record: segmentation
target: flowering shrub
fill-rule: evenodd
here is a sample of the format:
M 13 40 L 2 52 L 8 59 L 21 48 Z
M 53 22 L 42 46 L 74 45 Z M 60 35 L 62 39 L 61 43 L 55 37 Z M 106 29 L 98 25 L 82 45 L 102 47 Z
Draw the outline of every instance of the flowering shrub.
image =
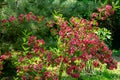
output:
M 60 28 L 56 29 L 57 39 L 57 47 L 49 50 L 44 47 L 45 41 L 42 39 L 36 39 L 38 38 L 34 36 L 30 36 L 28 42 L 27 40 L 27 44 L 23 45 L 24 51 L 13 55 L 4 54 L 0 56 L 0 69 L 2 74 L 2 69 L 4 69 L 2 66 L 3 61 L 4 63 L 4 59 L 10 58 L 14 58 L 14 56 L 16 56 L 16 60 L 14 62 L 15 66 L 16 64 L 17 74 L 18 78 L 24 80 L 60 80 L 62 79 L 62 75 L 64 72 L 69 76 L 73 77 L 74 78 L 78 78 L 80 77 L 80 73 L 86 68 L 88 62 L 91 62 L 94 67 L 99 67 L 101 62 L 103 65 L 104 63 L 107 64 L 107 68 L 111 70 L 116 69 L 117 67 L 117 62 L 113 60 L 112 56 L 112 52 L 103 41 L 99 39 L 99 38 L 95 32 L 96 31 L 97 31 L 96 25 L 97 27 L 98 25 L 97 21 L 93 20 L 80 19 L 76 17 L 74 17 L 70 18 L 70 21 L 68 21 L 61 17 L 57 16 L 55 16 L 57 22 L 53 22 L 49 23 L 46 24 L 51 26 L 49 27 L 54 27 L 53 24 L 55 24 Z M 19 22 L 22 23 L 24 19 L 25 18 L 29 23 L 30 19 L 35 20 L 36 20 L 36 17 L 31 13 L 27 14 L 29 15 L 23 16 L 25 15 L 20 15 L 18 18 Z M 106 10 L 109 11 L 110 11 L 111 7 L 110 6 L 106 6 Z M 9 21 L 13 21 L 16 19 L 12 16 Z M 3 26 L 6 24 L 2 24 Z M 52 25 L 49 24 L 53 23 L 52 24 Z
M 113 60 L 111 56 L 112 54 L 111 50 L 107 47 L 103 41 L 101 41 L 95 33 L 94 30 L 95 28 L 91 26 L 94 25 L 98 25 L 96 24 L 91 24 L 91 21 L 89 21 L 85 19 L 71 18 L 70 20 L 71 22 L 66 21 L 62 20 L 60 24 L 56 23 L 57 24 L 60 26 L 60 30 L 59 32 L 60 38 L 58 38 L 57 50 L 53 51 L 51 50 L 47 50 L 42 46 L 45 44 L 44 40 L 37 39 L 35 36 L 31 36 L 28 41 L 28 46 L 30 47 L 30 51 L 25 55 L 22 55 L 22 52 L 19 56 L 19 63 L 17 68 L 18 74 L 18 75 L 22 77 L 23 80 L 26 79 L 46 79 L 61 80 L 62 73 L 65 72 L 70 76 L 71 76 L 74 78 L 78 78 L 80 77 L 80 73 L 84 70 L 87 65 L 85 64 L 89 61 L 92 60 L 92 63 L 94 67 L 99 67 L 100 63 L 99 65 L 100 61 L 103 65 L 105 63 L 107 64 L 107 68 L 111 70 L 115 68 L 117 68 L 117 62 Z M 78 19 L 78 23 L 77 21 L 74 21 Z M 60 18 L 58 21 L 58 23 L 60 19 L 61 20 Z M 19 66 L 20 65 L 22 66 Z
M 19 58 L 18 56 L 17 69 L 17 73 L 19 74 L 16 74 L 22 78 L 22 80 L 30 79 L 30 80 L 34 79 L 37 80 L 35 79 L 43 80 L 50 79 L 54 80 L 58 80 L 57 73 L 56 71 L 49 69 L 50 67 L 51 69 L 52 63 L 54 66 L 54 61 L 52 61 L 54 57 L 51 56 L 55 56 L 53 55 L 55 54 L 50 51 L 45 49 L 43 46 L 45 44 L 44 40 L 40 39 L 38 39 L 34 36 L 30 36 L 29 40 L 28 41 L 28 47 L 30 48 L 28 53 L 27 54 L 23 54 L 23 53 L 18 54 Z
M 97 35 L 98 35 L 100 39 L 104 41 L 109 47 L 111 47 L 112 41 L 112 36 L 114 33 L 113 34 L 113 29 L 111 28 L 113 28 L 110 17 L 115 13 L 114 8 L 113 9 L 114 5 L 113 7 L 111 5 L 107 5 L 104 7 L 98 8 L 97 12 L 95 13 L 96 12 L 92 13 L 91 18 L 92 16 L 92 20 L 97 20 L 98 23 L 100 28 L 99 27 L 97 31 L 95 31 Z
M 13 16 L 14 15 L 11 16 L 7 19 L 5 19 L 1 20 L 1 27 L 0 28 L 1 32 L 6 33 L 4 32 L 9 33 L 11 33 L 11 35 L 18 34 L 19 34 L 18 31 L 23 32 L 21 30 L 28 28 L 27 26 L 25 27 L 22 26 L 22 24 L 26 25 L 23 23 L 26 23 L 27 21 L 27 23 L 31 21 L 32 23 L 33 21 L 38 23 L 45 18 L 43 17 L 40 18 L 39 16 L 35 16 L 32 12 L 27 13 L 29 14 L 21 14 L 17 17 Z M 28 31 L 30 28 L 29 26 L 29 28 Z M 10 32 L 11 31 L 13 32 Z M 15 32 L 17 33 L 14 33 Z
M 7 19 L 4 19 L 0 21 L 1 23 L 0 27 L 1 25 L 0 30 L 3 35 L 4 33 L 4 37 L 8 39 L 5 40 L 14 41 L 12 42 L 16 41 L 16 40 L 18 37 L 19 35 L 19 38 L 21 33 L 22 35 L 22 31 L 26 29 L 29 31 L 31 30 L 31 27 L 27 25 L 25 27 L 26 22 L 27 24 L 31 22 L 35 22 L 39 23 L 43 18 L 38 18 L 40 17 L 36 16 L 31 12 L 27 13 L 29 14 L 21 14 L 17 17 L 16 17 L 12 15 Z M 25 26 L 22 25 L 23 23 L 24 25 Z
M 29 14 L 20 14 L 19 16 L 15 16 L 11 15 L 11 16 L 7 18 L 9 19 L 4 19 L 0 20 L 0 37 L 1 37 L 0 41 L 1 41 L 0 43 L 3 47 L 1 47 L 1 50 L 3 53 L 7 50 L 5 49 L 4 49 L 4 45 L 6 45 L 2 43 L 6 43 L 7 44 L 6 48 L 8 48 L 8 51 L 14 48 L 16 51 L 16 49 L 18 50 L 22 48 L 20 47 L 22 43 L 21 37 L 25 36 L 23 34 L 23 33 L 26 29 L 27 32 L 35 33 L 34 34 L 38 32 L 39 29 L 40 31 L 40 27 L 38 25 L 42 23 L 43 20 L 44 22 L 44 17 L 37 16 L 35 15 L 31 12 L 27 13 Z M 40 32 L 42 33 L 41 30 Z M 44 32 L 46 32 L 45 30 Z
M 59 34 L 61 39 L 64 44 L 63 48 L 66 52 L 65 56 L 66 55 L 71 61 L 68 66 L 76 66 L 76 69 L 74 68 L 76 70 L 80 72 L 77 75 L 79 74 L 83 67 L 81 69 L 80 65 L 81 67 L 80 63 L 84 64 L 91 59 L 93 60 L 94 59 L 95 61 L 93 63 L 95 67 L 99 67 L 97 66 L 99 65 L 97 61 L 98 59 L 101 63 L 105 63 L 109 66 L 107 66 L 108 69 L 112 69 L 117 68 L 116 65 L 117 63 L 111 58 L 112 52 L 105 44 L 104 42 L 100 40 L 96 34 L 94 33 L 93 28 L 95 27 L 92 27 L 90 21 L 84 19 L 80 19 L 80 21 L 79 22 L 75 22 L 79 25 L 74 24 L 74 19 L 72 19 L 72 22 L 70 22 L 74 25 L 72 26 L 70 26 L 67 21 L 65 21 L 61 24 L 60 25 L 60 29 Z M 72 75 L 72 71 L 68 70 L 71 72 L 71 75 L 69 72 L 69 74 L 67 74 L 72 76 Z M 80 62 L 78 63 L 80 64 L 75 64 L 76 61 Z
M 2 26 L 8 27 L 6 25 L 11 22 L 15 23 L 13 22 L 16 22 L 21 23 L 25 21 L 29 21 L 28 22 L 32 20 L 34 20 L 38 22 L 41 20 L 38 16 L 36 16 L 31 12 L 27 13 L 29 14 L 21 14 L 17 17 L 13 16 L 14 15 L 11 16 L 7 19 L 5 19 L 1 20 L 2 24 Z M 42 17 L 42 19 L 43 19 L 43 18 Z M 12 23 L 11 23 L 11 24 L 12 24 Z
M 114 11 L 111 5 L 106 5 L 105 7 L 99 8 L 98 9 L 98 13 L 92 13 L 92 18 L 95 19 L 102 20 L 106 20 L 106 18 L 110 16 L 112 14 L 114 14 Z

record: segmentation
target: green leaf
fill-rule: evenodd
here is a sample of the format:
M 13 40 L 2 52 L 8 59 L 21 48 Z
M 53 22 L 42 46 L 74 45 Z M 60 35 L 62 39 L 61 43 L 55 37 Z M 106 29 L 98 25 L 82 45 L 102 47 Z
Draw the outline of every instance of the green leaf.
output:
M 26 38 L 23 38 L 23 42 L 26 42 Z
M 24 45 L 22 45 L 23 50 L 25 51 L 29 50 L 29 47 L 24 47 Z
M 111 39 L 111 36 L 109 35 L 106 36 L 108 37 L 106 38 Z

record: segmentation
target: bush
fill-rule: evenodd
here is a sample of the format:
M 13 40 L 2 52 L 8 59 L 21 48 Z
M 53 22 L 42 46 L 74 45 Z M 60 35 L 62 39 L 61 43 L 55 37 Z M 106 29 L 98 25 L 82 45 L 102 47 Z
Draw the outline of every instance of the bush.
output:
M 41 29 L 43 33 L 48 31 L 50 34 L 49 36 L 54 38 L 57 39 L 56 42 L 55 47 L 44 46 L 45 44 L 44 38 L 45 34 L 41 34 L 38 37 L 31 35 L 36 33 L 30 33 L 33 29 L 30 28 L 32 27 L 26 26 L 26 28 L 22 28 L 18 26 L 15 25 L 18 24 L 25 25 L 26 22 L 30 22 L 30 20 L 36 21 L 39 22 L 41 18 L 37 17 L 32 13 L 31 12 L 25 15 L 23 14 L 20 15 L 17 20 L 18 23 L 14 22 L 17 19 L 13 16 L 12 16 L 8 19 L 2 20 L 2 25 L 0 26 L 6 27 L 5 31 L 12 34 L 7 34 L 4 32 L 2 33 L 10 37 L 13 36 L 18 38 L 18 33 L 19 35 L 23 34 L 22 38 L 23 42 L 19 45 L 22 47 L 22 50 L 18 52 L 14 53 L 12 51 L 10 52 L 1 54 L 0 59 L 0 67 L 1 79 L 5 79 L 6 75 L 10 80 L 10 70 L 6 71 L 6 68 L 10 68 L 12 73 L 14 73 L 14 74 L 11 79 L 25 80 L 28 79 L 32 80 L 34 79 L 47 80 L 45 79 L 52 80 L 50 79 L 57 80 L 62 80 L 62 76 L 64 72 L 67 76 L 70 76 L 77 79 L 81 79 L 81 73 L 84 72 L 85 74 L 90 73 L 97 67 L 100 68 L 102 64 L 106 64 L 106 68 L 112 70 L 117 68 L 117 63 L 112 57 L 112 52 L 102 39 L 102 38 L 106 36 L 103 35 L 101 39 L 99 39 L 99 34 L 95 33 L 95 32 L 100 30 L 96 27 L 99 25 L 97 21 L 98 20 L 103 20 L 109 17 L 113 11 L 111 6 L 110 5 L 106 5 L 105 7 L 100 8 L 100 13 L 93 13 L 92 16 L 92 20 L 82 19 L 84 18 L 72 17 L 69 20 L 69 21 L 62 17 L 54 14 L 55 21 L 51 21 L 46 22 L 47 27 L 46 25 L 45 27 Z M 5 28 L 0 28 L 1 32 Z M 14 25 L 14 28 L 10 27 Z M 38 27 L 36 27 L 39 31 Z
M 95 34 L 94 29 L 97 29 L 91 26 L 97 24 L 92 24 L 90 23 L 91 21 L 85 19 L 73 18 L 73 16 L 70 20 L 70 22 L 66 21 L 63 19 L 58 17 L 58 20 L 56 24 L 60 27 L 59 28 L 58 32 L 59 32 L 57 40 L 57 48 L 50 48 L 49 50 L 45 49 L 44 45 L 45 43 L 43 39 L 38 39 L 34 36 L 30 36 L 28 41 L 27 41 L 24 39 L 25 42 L 23 43 L 22 47 L 24 51 L 20 52 L 16 54 L 10 53 L 1 55 L 1 64 L 5 60 L 9 58 L 10 58 L 14 59 L 13 64 L 16 66 L 17 70 L 15 70 L 17 77 L 13 77 L 17 79 L 23 79 L 21 80 L 27 79 L 31 79 L 29 80 L 36 79 L 40 79 L 44 80 L 46 79 L 51 80 L 49 79 L 57 80 L 61 80 L 62 78 L 62 74 L 65 72 L 67 75 L 77 79 L 80 79 L 80 75 L 85 69 L 85 73 L 91 73 L 91 72 L 94 67 L 100 67 L 101 62 L 102 64 L 106 63 L 108 65 L 105 67 L 111 70 L 112 70 L 115 68 L 117 68 L 117 62 L 112 59 L 112 51 L 106 46 L 104 42 L 100 40 L 98 36 Z M 3 69 L 1 67 L 1 74 L 4 74 L 4 66 Z M 89 69 L 87 65 L 91 65 L 93 68 Z M 90 63 L 92 64 L 87 64 Z

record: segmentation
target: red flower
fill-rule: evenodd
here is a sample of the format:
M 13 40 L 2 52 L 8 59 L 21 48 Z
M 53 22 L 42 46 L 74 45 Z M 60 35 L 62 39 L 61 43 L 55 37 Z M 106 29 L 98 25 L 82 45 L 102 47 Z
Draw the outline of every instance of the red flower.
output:
M 64 63 L 69 63 L 69 61 L 68 57 L 65 57 L 63 60 Z
M 26 14 L 26 16 L 25 16 L 28 21 L 29 22 L 31 18 L 31 15 L 30 14 Z
M 56 60 L 55 58 L 55 62 L 59 65 L 62 59 L 62 56 L 59 56 Z
M 38 65 L 34 64 L 33 67 L 35 71 L 39 70 Z
M 25 15 L 24 14 L 20 14 L 18 17 L 18 19 L 20 22 L 24 22 L 23 21 L 25 17 Z
M 99 63 L 96 59 L 93 63 L 94 67 L 98 67 L 99 65 Z
M 47 60 L 50 61 L 52 60 L 52 56 L 49 52 L 47 55 Z
M 19 60 L 17 61 L 21 62 L 24 61 L 24 57 L 20 56 Z
M 46 71 L 45 73 L 44 71 L 44 75 L 46 79 L 48 79 L 53 75 L 51 73 Z
M 36 44 L 39 46 L 41 46 L 45 44 L 44 40 L 42 40 L 38 39 L 37 41 L 36 39 Z
M 10 16 L 9 21 L 11 22 L 16 20 L 17 19 L 13 16 Z
M 29 41 L 28 39 L 28 44 L 29 46 L 35 42 L 36 38 L 35 36 L 30 36 Z
M 107 11 L 112 9 L 112 6 L 110 5 L 106 5 L 105 9 L 107 10 Z
M 74 56 L 71 60 L 71 62 L 73 62 L 77 60 L 76 56 L 75 58 Z
M 4 53 L 4 54 L 0 56 L 1 59 L 3 60 L 7 59 L 11 57 L 11 53 L 7 52 L 8 53 Z
M 79 78 L 80 74 L 79 73 L 75 73 L 70 75 L 74 78 Z
M 5 23 L 9 21 L 5 19 L 4 19 L 0 22 Z
M 110 12 L 106 11 L 105 10 L 105 15 L 106 17 L 110 16 Z
M 23 70 L 25 71 L 29 71 L 29 67 L 27 66 L 23 66 Z
M 96 13 L 92 13 L 92 18 L 96 18 L 98 14 Z
M 32 20 L 36 20 L 36 16 L 34 15 L 31 16 Z
M 24 73 L 22 76 L 22 80 L 27 80 L 27 77 Z
M 98 12 L 102 12 L 103 10 L 104 9 L 98 8 Z
M 85 67 L 85 63 L 81 62 L 80 65 L 80 70 L 84 68 Z

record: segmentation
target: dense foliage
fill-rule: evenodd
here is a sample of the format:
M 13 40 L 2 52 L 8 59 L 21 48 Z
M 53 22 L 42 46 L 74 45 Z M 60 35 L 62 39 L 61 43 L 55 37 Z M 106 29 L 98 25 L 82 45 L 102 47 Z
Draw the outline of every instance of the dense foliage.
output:
M 115 41 L 115 32 L 118 28 L 119 23 L 111 22 L 113 20 L 120 20 L 116 17 L 119 15 L 119 1 L 113 2 L 111 4 L 110 0 L 102 1 L 105 3 L 100 5 L 101 0 L 97 1 L 89 0 L 47 0 L 41 1 L 43 0 L 1 0 L 0 3 L 1 14 L 0 19 L 0 46 L 1 44 L 0 51 L 0 79 L 3 80 L 41 80 L 62 80 L 63 74 L 69 77 L 77 79 L 82 79 L 81 74 L 87 74 L 92 75 L 96 67 L 101 69 L 105 64 L 105 69 L 113 70 L 117 68 L 117 62 L 112 57 L 112 51 L 109 49 L 114 46 L 112 46 L 112 40 Z M 113 27 L 115 24 L 115 30 Z

